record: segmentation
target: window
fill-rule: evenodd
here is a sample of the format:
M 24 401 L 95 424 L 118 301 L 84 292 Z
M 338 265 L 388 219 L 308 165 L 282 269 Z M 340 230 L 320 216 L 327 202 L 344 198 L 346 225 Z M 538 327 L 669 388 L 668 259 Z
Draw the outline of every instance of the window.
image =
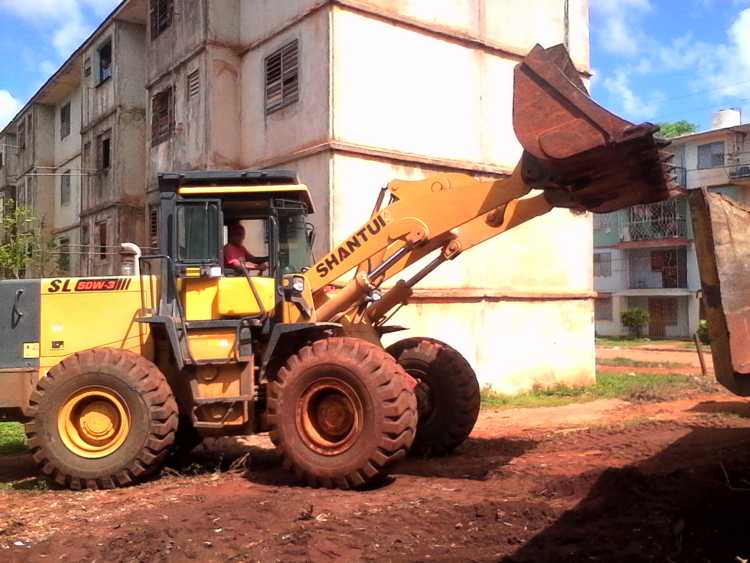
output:
M 99 222 L 96 225 L 98 234 L 98 238 L 99 258 L 104 261 L 107 257 L 107 222 Z
M 279 242 L 278 249 L 279 267 L 282 273 L 299 273 L 310 267 L 313 263 L 311 244 L 312 240 L 312 225 L 306 222 L 306 215 L 298 213 L 280 213 L 278 218 L 279 228 Z
M 182 203 L 177 209 L 177 231 L 178 257 L 179 261 L 200 262 L 218 262 L 218 204 L 211 202 Z
M 103 133 L 97 137 L 97 168 L 101 171 L 107 171 L 111 165 L 111 136 L 110 132 Z
M 112 77 L 112 44 L 110 39 L 98 49 L 99 69 L 99 83 L 103 82 Z
M 149 212 L 149 243 L 152 248 L 157 249 L 159 246 L 158 213 L 158 207 L 150 207 Z
M 83 64 L 83 68 L 84 76 L 88 78 L 91 74 L 91 61 L 90 57 L 86 57 Z
M 154 39 L 170 26 L 172 22 L 174 10 L 174 4 L 173 0 L 151 0 L 150 5 L 151 38 Z
M 200 92 L 200 70 L 196 70 L 187 75 L 187 94 L 188 100 L 198 96 Z
M 156 94 L 152 99 L 152 146 L 156 146 L 171 137 L 174 127 L 173 94 L 173 89 L 170 87 L 165 90 Z
M 613 305 L 612 298 L 598 298 L 594 300 L 595 306 L 595 321 L 613 321 Z
M 61 108 L 60 113 L 60 129 L 61 139 L 65 139 L 69 135 L 71 131 L 71 104 L 67 103 Z
M 611 253 L 607 252 L 602 253 L 594 253 L 594 264 L 593 268 L 595 277 L 610 277 L 612 274 L 612 258 Z
M 69 169 L 62 174 L 60 184 L 60 206 L 68 206 L 70 203 L 71 180 L 70 171 Z
M 698 146 L 698 169 L 705 169 L 721 167 L 725 165 L 724 157 L 725 149 L 725 143 L 722 141 Z
M 58 239 L 58 266 L 61 274 L 68 274 L 70 271 L 70 243 L 69 239 L 65 238 Z
M 88 224 L 81 227 L 81 239 L 80 237 L 81 245 L 81 252 L 82 256 L 86 259 L 88 258 L 90 241 L 89 230 Z M 84 269 L 83 273 L 87 273 Z
M 22 120 L 18 127 L 17 131 L 18 143 L 19 151 L 24 151 L 26 148 L 26 137 L 25 124 L 25 120 Z
M 265 109 L 267 114 L 271 113 L 297 101 L 299 96 L 298 57 L 298 42 L 295 40 L 267 57 L 265 61 Z
M 4 165 L 4 152 L 3 150 L 0 150 L 0 167 L 1 169 Z M 2 147 L 0 147 L 0 149 L 2 149 Z

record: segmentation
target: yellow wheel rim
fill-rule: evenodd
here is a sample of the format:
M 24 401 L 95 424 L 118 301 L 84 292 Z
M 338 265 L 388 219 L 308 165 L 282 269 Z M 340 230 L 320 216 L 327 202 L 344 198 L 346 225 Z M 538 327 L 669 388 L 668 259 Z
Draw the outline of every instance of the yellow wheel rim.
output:
M 125 441 L 129 433 L 131 424 L 130 413 L 125 402 L 119 394 L 110 389 L 102 387 L 88 387 L 77 391 L 67 399 L 58 415 L 58 429 L 61 440 L 70 451 L 82 457 L 91 459 L 102 458 L 115 452 Z

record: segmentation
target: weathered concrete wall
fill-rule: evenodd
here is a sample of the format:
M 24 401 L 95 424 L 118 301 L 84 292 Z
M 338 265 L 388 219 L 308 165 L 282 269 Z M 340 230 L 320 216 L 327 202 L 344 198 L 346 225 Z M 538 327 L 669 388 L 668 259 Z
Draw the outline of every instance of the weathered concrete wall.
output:
M 432 36 L 336 7 L 334 14 L 333 130 L 335 138 L 348 142 L 437 158 L 511 168 L 521 152 L 512 130 L 512 74 L 515 62 L 438 37 Z
M 242 161 L 251 166 L 266 165 L 291 156 L 294 152 L 320 144 L 329 140 L 329 19 L 327 10 L 319 10 L 312 15 L 248 52 L 242 59 L 241 87 Z M 299 101 L 266 116 L 265 110 L 264 73 L 264 61 L 267 56 L 295 39 L 299 42 Z
M 57 167 L 80 154 L 81 146 L 81 138 L 80 134 L 81 122 L 81 99 L 82 93 L 80 87 L 74 90 L 60 103 L 55 106 L 54 111 L 55 115 L 54 120 L 54 160 Z M 64 138 L 61 137 L 61 113 L 62 109 L 66 104 L 70 104 L 70 133 Z
M 590 300 L 572 301 L 495 301 L 478 299 L 466 302 L 416 302 L 400 310 L 393 318 L 393 323 L 409 327 L 409 331 L 388 335 L 384 342 L 388 344 L 405 337 L 426 335 L 449 343 L 464 355 L 477 372 L 481 385 L 505 393 L 518 393 L 539 385 L 545 386 L 560 383 L 571 385 L 591 383 L 595 369 L 594 356 L 593 308 Z
M 2 159 L 3 165 L 0 169 L 0 190 L 4 190 L 6 196 L 10 193 L 12 198 L 15 187 L 18 163 L 16 134 L 14 129 L 7 129 L 5 133 L 0 135 L 0 152 L 2 152 Z
M 127 109 L 134 108 L 145 109 L 145 79 L 144 64 L 146 53 L 146 47 L 147 35 L 145 26 L 126 22 L 118 21 L 116 27 L 115 75 L 114 77 L 116 102 Z
M 294 22 L 314 8 L 328 3 L 328 0 L 255 0 L 251 2 L 245 1 L 240 2 L 241 10 L 240 38 L 243 45 L 252 45 L 277 34 L 280 30 Z
M 588 70 L 589 60 L 588 21 L 588 0 L 442 0 L 433 0 L 429 2 L 416 2 L 412 0 L 359 0 L 350 3 L 354 8 L 363 7 L 396 18 L 428 27 L 432 32 L 453 35 L 458 39 L 467 38 L 481 41 L 489 47 L 524 54 L 537 43 L 547 47 L 567 41 L 572 58 L 581 70 Z M 569 30 L 566 34 L 566 19 Z
M 205 73 L 208 77 L 206 84 L 207 95 L 201 97 L 207 101 L 205 113 L 207 124 L 207 158 L 205 164 L 206 168 L 223 168 L 236 169 L 245 167 L 248 161 L 242 158 L 242 141 L 251 133 L 242 129 L 241 86 L 242 60 L 229 48 L 212 47 L 207 49 L 205 56 Z
M 522 152 L 512 129 L 512 73 L 519 55 L 538 42 L 548 46 L 565 41 L 567 35 L 580 69 L 588 69 L 588 25 L 586 10 L 569 13 L 567 33 L 562 1 L 496 3 L 475 1 L 421 3 L 368 1 L 365 9 L 336 6 L 332 12 L 332 119 L 333 137 L 345 150 L 334 157 L 331 210 L 333 241 L 342 240 L 368 217 L 379 188 L 394 178 L 415 179 L 450 168 L 476 173 L 511 170 Z M 441 337 L 461 350 L 473 364 L 483 382 L 506 392 L 520 391 L 539 383 L 590 381 L 594 378 L 591 215 L 575 215 L 565 210 L 556 210 L 474 249 L 438 269 L 418 286 L 414 306 L 406 307 L 393 320 L 412 327 L 410 333 Z M 367 12 L 371 9 L 379 11 L 380 17 Z
M 150 37 L 150 28 L 148 32 L 149 40 L 146 62 L 146 83 L 150 84 L 168 72 L 177 64 L 201 47 L 205 41 L 206 19 L 206 6 L 207 0 L 174 0 L 174 18 L 172 24 L 157 37 Z M 224 0 L 220 2 L 211 2 L 211 4 L 223 4 Z
M 590 215 L 574 215 L 566 210 L 556 210 L 470 250 L 452 262 L 444 264 L 418 285 L 414 306 L 407 306 L 393 321 L 412 328 L 409 334 L 441 338 L 466 353 L 483 382 L 506 391 L 527 389 L 536 382 L 565 381 L 572 383 L 593 379 L 593 304 L 589 297 L 592 291 L 592 232 Z M 416 179 L 428 176 L 438 170 L 410 163 L 338 154 L 334 157 L 331 212 L 334 245 L 361 226 L 370 213 L 380 187 L 395 178 Z M 538 353 L 529 355 L 529 343 L 519 346 L 517 341 L 533 334 L 535 323 L 548 312 L 551 316 L 537 330 L 532 342 Z M 425 262 L 402 273 L 406 279 Z M 544 366 L 537 370 L 532 367 L 537 360 Z M 503 346 L 503 354 L 495 356 L 498 346 Z M 426 213 L 430 202 L 425 201 Z
M 78 224 L 80 213 L 81 157 L 78 155 L 73 158 L 66 161 L 60 166 L 54 170 L 55 176 L 54 180 L 55 188 L 53 196 L 54 212 L 54 217 L 51 227 L 57 232 L 68 227 Z M 67 203 L 63 204 L 61 197 L 63 178 L 66 173 L 70 175 L 70 197 Z

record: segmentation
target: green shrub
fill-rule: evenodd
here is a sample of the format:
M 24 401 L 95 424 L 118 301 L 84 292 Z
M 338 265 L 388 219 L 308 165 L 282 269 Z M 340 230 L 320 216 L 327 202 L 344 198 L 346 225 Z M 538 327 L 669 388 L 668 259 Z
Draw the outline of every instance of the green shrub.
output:
M 708 325 L 708 320 L 700 320 L 698 330 L 697 332 L 699 339 L 702 343 L 707 345 L 710 344 L 710 339 Z
M 621 312 L 621 321 L 623 325 L 629 329 L 631 335 L 635 336 L 637 338 L 641 338 L 643 327 L 647 325 L 650 319 L 648 311 L 641 308 L 634 308 Z

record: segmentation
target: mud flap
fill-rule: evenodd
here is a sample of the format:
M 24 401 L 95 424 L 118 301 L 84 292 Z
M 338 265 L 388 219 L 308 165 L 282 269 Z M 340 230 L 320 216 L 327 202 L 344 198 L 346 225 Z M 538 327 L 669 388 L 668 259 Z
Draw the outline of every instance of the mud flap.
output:
M 714 367 L 717 379 L 721 384 L 734 393 L 744 396 L 750 396 L 750 210 L 718 194 L 701 189 L 691 191 L 688 197 L 693 225 L 705 314 L 708 321 Z

